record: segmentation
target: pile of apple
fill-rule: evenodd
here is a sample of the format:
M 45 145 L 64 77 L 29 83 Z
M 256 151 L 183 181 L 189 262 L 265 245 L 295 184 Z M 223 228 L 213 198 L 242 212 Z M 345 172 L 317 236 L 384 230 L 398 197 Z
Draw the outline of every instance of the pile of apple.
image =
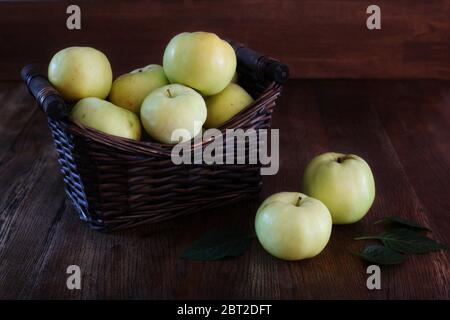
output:
M 257 212 L 255 220 L 256 234 L 263 248 L 275 257 L 286 260 L 299 260 L 313 257 L 319 254 L 326 246 L 330 238 L 333 224 L 350 224 L 358 221 L 366 215 L 373 203 L 375 196 L 375 184 L 372 172 L 366 161 L 360 157 L 353 154 L 347 154 L 328 152 L 315 157 L 305 168 L 302 184 L 302 193 L 296 192 L 280 192 L 269 197 L 262 203 Z
M 252 97 L 236 83 L 236 56 L 233 47 L 213 33 L 202 32 L 180 33 L 171 39 L 164 51 L 163 66 L 152 64 L 120 76 L 113 81 L 112 70 L 107 57 L 101 51 L 88 47 L 70 47 L 57 52 L 51 60 L 48 70 L 48 79 L 66 101 L 75 103 L 70 114 L 71 119 L 90 127 L 111 135 L 137 140 L 141 138 L 141 123 L 145 130 L 154 140 L 164 143 L 175 143 L 190 140 L 202 131 L 202 127 L 217 128 L 253 102 Z M 189 134 L 174 140 L 171 134 L 177 129 L 186 129 Z

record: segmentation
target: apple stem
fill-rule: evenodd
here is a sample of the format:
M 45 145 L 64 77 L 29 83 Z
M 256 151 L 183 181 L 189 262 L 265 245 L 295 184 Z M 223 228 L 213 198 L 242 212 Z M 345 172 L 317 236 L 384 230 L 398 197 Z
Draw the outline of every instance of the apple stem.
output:
M 352 159 L 353 158 L 349 155 L 345 155 L 342 157 L 338 157 L 337 160 L 338 163 L 342 163 L 344 161 L 348 159 Z
M 170 98 L 172 98 L 172 96 L 170 90 L 171 89 L 167 89 L 167 92 Z
M 303 198 L 299 197 L 296 203 L 296 206 L 299 207 L 300 205 L 300 203 L 302 199 Z

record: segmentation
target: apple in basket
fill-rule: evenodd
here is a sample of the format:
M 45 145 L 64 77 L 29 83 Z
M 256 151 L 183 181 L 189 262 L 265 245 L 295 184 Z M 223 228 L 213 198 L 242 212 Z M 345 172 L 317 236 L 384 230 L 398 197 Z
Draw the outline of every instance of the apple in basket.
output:
M 59 92 L 66 101 L 76 101 L 83 98 L 90 97 L 96 97 L 102 99 L 106 98 L 110 91 L 112 83 L 112 73 L 111 66 L 106 56 L 100 51 L 96 49 L 88 47 L 70 47 L 57 52 L 52 58 L 48 68 L 48 79 Z
M 117 106 L 107 101 L 93 97 L 89 97 L 80 100 L 76 103 L 71 111 L 70 115 L 70 119 L 78 121 L 84 125 L 112 135 L 130 139 L 139 140 L 141 135 L 141 126 L 138 116 L 134 113 L 126 109 Z
M 154 90 L 168 84 L 169 83 L 164 73 L 162 66 L 156 64 L 152 64 L 142 68 L 140 68 L 120 76 L 113 82 L 109 98 L 112 103 L 118 106 L 122 107 L 139 114 L 140 108 L 145 97 Z
M 224 90 L 212 96 L 206 97 L 205 101 L 207 108 L 207 118 L 205 124 L 205 128 L 215 128 L 219 127 L 253 102 L 253 98 L 241 87 L 234 83 L 230 83 Z
M 198 91 L 205 96 L 213 95 L 223 90 L 231 81 L 236 71 L 237 59 L 234 51 L 229 43 L 221 39 L 213 33 L 203 32 L 196 32 L 190 33 L 186 32 L 177 35 L 171 40 L 165 49 L 163 57 L 163 67 L 166 75 L 170 82 L 182 84 L 190 87 Z
M 200 133 L 207 116 L 207 111 L 204 99 L 200 94 L 191 88 L 178 84 L 171 84 L 155 90 L 146 97 L 141 107 L 140 114 L 143 126 L 147 133 L 153 138 L 161 142 L 171 144 L 190 140 L 195 136 Z M 183 135 L 174 137 L 172 135 L 177 133 L 176 129 L 183 129 Z

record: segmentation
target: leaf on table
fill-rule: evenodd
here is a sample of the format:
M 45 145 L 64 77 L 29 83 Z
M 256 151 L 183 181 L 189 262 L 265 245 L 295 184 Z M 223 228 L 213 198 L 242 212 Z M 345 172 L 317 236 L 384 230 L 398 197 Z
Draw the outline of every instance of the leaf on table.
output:
M 394 229 L 386 231 L 378 235 L 371 236 L 367 236 L 355 238 L 355 240 L 372 239 L 376 239 L 382 241 L 384 245 L 388 247 L 393 250 L 403 253 L 408 254 L 422 254 L 430 252 L 433 252 L 445 249 L 449 249 L 444 245 L 439 243 L 434 240 L 427 237 L 427 236 L 409 229 L 400 228 L 402 229 Z
M 394 229 L 385 232 L 379 235 L 379 239 L 383 242 L 384 245 L 396 251 L 408 254 L 422 254 L 447 249 L 445 245 L 439 243 L 432 239 L 431 239 L 424 235 L 407 229 Z
M 233 257 L 242 255 L 248 248 L 254 236 L 240 232 L 229 230 L 212 230 L 199 239 L 193 242 L 193 244 L 183 252 L 181 258 L 189 260 L 209 261 L 218 260 L 228 257 Z
M 401 225 L 404 227 L 411 228 L 419 230 L 430 231 L 428 228 L 421 225 L 415 221 L 407 219 L 391 215 L 393 216 L 386 216 L 382 219 L 375 222 L 375 224 L 385 221 L 393 222 L 393 223 Z
M 358 253 L 360 257 L 368 262 L 373 263 L 380 265 L 393 265 L 402 263 L 406 260 L 406 256 L 402 254 L 392 250 L 389 248 L 382 245 L 370 245 L 365 247 L 361 253 Z

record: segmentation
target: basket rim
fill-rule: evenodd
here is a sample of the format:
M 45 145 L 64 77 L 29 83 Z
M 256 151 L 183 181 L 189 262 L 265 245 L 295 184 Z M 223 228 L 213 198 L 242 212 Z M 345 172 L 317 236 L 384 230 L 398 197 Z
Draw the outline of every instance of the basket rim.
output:
M 117 150 L 137 155 L 137 154 L 164 157 L 170 156 L 172 149 L 175 144 L 171 144 L 161 143 L 154 140 L 135 140 L 108 134 L 86 126 L 77 121 L 68 118 L 62 121 L 66 124 L 68 132 L 73 135 L 80 136 Z M 234 116 L 218 128 L 223 135 L 227 129 L 234 128 L 240 128 L 234 125 L 242 118 L 249 116 L 255 113 L 259 107 L 268 103 L 275 101 L 281 93 L 282 85 L 275 82 L 271 82 L 257 99 Z M 202 139 L 201 143 L 191 143 L 192 139 L 186 142 L 185 147 L 192 150 L 205 147 L 215 139 L 211 138 L 207 140 Z

